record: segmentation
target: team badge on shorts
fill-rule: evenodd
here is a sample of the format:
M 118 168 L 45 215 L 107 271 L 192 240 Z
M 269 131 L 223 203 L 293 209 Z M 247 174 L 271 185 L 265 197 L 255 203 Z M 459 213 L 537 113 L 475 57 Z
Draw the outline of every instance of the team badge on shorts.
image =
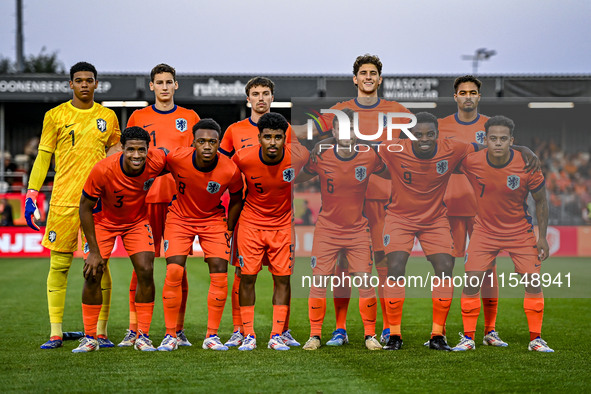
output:
M 55 231 L 50 231 L 48 235 L 48 240 L 52 243 L 54 243 L 56 240 L 57 236 Z
M 89 253 L 89 245 L 87 241 L 84 245 L 83 252 L 85 254 Z
M 446 173 L 448 170 L 448 161 L 446 160 L 442 160 L 436 163 L 436 169 L 437 173 L 441 175 Z
M 107 129 L 107 123 L 104 119 L 100 118 L 98 119 L 97 120 L 97 127 L 101 132 L 105 132 Z
M 154 178 L 151 178 L 145 182 L 144 183 L 143 190 L 145 191 L 149 190 L 152 185 L 154 182 Z
M 507 187 L 511 189 L 512 190 L 516 190 L 520 185 L 520 177 L 516 175 L 511 175 L 507 177 Z
M 390 242 L 390 236 L 389 234 L 385 234 L 383 238 L 383 242 L 384 246 L 387 246 Z
M 176 129 L 180 131 L 181 132 L 183 132 L 187 130 L 187 127 L 188 123 L 186 119 L 182 118 L 177 118 L 175 121 L 175 123 Z
M 218 183 L 213 181 L 209 181 L 207 186 L 207 190 L 210 194 L 214 194 L 220 191 L 221 185 Z
M 362 181 L 366 178 L 367 174 L 367 172 L 366 167 L 362 166 L 359 166 L 355 168 L 355 178 L 359 181 L 361 182 Z
M 317 264 L 317 260 L 316 256 L 312 256 L 311 259 L 311 268 L 313 269 L 315 268 Z
M 283 171 L 283 180 L 286 182 L 291 182 L 294 178 L 295 172 L 293 168 L 289 168 Z
M 244 266 L 243 256 L 239 255 L 241 256 L 238 256 L 239 262 L 240 267 L 243 268 Z
M 164 240 L 163 246 L 164 248 L 164 250 L 166 253 L 169 247 L 169 240 Z
M 485 131 L 481 130 L 475 133 L 475 138 L 476 142 L 480 144 L 484 144 L 486 134 Z

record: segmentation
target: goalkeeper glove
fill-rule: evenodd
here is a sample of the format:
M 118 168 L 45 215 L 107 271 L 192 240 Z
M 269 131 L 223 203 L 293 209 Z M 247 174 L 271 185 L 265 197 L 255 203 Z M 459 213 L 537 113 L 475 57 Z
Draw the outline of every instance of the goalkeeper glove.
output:
M 40 220 L 40 215 L 36 203 L 37 198 L 38 194 L 38 191 L 31 189 L 29 189 L 26 194 L 25 207 L 25 218 L 28 226 L 35 230 L 39 232 L 40 228 L 34 221 L 34 219 Z

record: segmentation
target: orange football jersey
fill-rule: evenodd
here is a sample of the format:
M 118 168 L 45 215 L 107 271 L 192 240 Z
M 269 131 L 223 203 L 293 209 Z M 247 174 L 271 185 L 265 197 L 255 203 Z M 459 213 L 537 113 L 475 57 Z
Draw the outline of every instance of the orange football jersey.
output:
M 291 149 L 290 144 L 286 144 L 283 159 L 277 164 L 264 163 L 260 146 L 251 146 L 238 151 L 232 158 L 244 175 L 247 186 L 247 193 L 244 206 L 239 221 L 239 225 L 265 230 L 277 230 L 290 228 L 292 221 L 292 188 L 295 177 L 295 171 L 292 165 Z
M 382 171 L 384 164 L 373 150 L 357 153 L 350 158 L 341 158 L 335 148 L 326 152 L 316 163 L 309 162 L 303 170 L 309 173 L 318 175 L 320 179 L 322 206 L 316 226 L 321 227 L 323 232 L 335 233 L 335 235 L 358 233 L 368 227 L 368 220 L 363 214 L 365 195 L 371 173 Z
M 379 136 L 373 139 L 377 141 L 385 140 L 387 136 L 385 134 L 386 120 L 385 116 L 380 119 L 380 114 L 391 113 L 412 113 L 405 107 L 397 102 L 378 98 L 378 101 L 373 105 L 363 105 L 356 98 L 346 101 L 337 103 L 330 109 L 335 109 L 342 110 L 346 108 L 353 110 L 358 114 L 360 133 L 366 136 L 376 134 L 381 127 L 381 132 Z M 366 194 L 366 199 L 385 200 L 390 199 L 390 186 L 389 181 L 374 175 L 370 177 L 369 185 Z M 328 127 L 327 131 L 332 129 L 332 123 L 335 115 L 331 114 L 324 114 L 321 118 L 321 122 Z M 407 123 L 410 119 L 395 119 L 395 123 Z M 394 137 L 399 137 L 401 132 L 400 130 L 393 130 Z
M 146 197 L 157 176 L 164 170 L 166 163 L 166 153 L 160 149 L 154 149 L 148 151 L 145 167 L 139 175 L 127 175 L 123 169 L 123 152 L 112 155 L 98 162 L 91 171 L 87 179 L 82 192 L 88 199 L 95 201 L 99 200 L 96 207 L 93 211 L 95 216 L 95 221 L 100 222 L 103 227 L 131 227 L 139 222 L 147 219 L 148 214 L 147 207 L 145 203 Z
M 148 131 L 151 137 L 150 148 L 163 147 L 170 151 L 179 146 L 186 147 L 191 146 L 193 139 L 192 128 L 201 118 L 192 110 L 175 105 L 170 111 L 158 111 L 155 106 L 152 105 L 147 107 L 134 111 L 128 120 L 127 127 L 138 126 Z M 172 176 L 167 175 L 157 179 L 150 191 L 146 200 L 149 203 L 167 203 L 171 201 L 175 191 L 175 185 Z
M 463 122 L 459 120 L 457 112 L 447 117 L 438 120 L 439 136 L 440 139 L 448 138 L 467 143 L 473 143 L 484 144 L 485 132 L 484 124 L 490 118 L 479 113 L 473 122 Z M 444 197 L 444 201 L 448 210 L 448 216 L 467 216 L 471 217 L 476 216 L 477 204 L 473 189 L 469 182 L 463 174 L 452 174 Z
M 236 151 L 247 147 L 259 145 L 258 135 L 259 137 L 259 130 L 257 124 L 250 119 L 250 117 L 241 121 L 234 123 L 227 128 L 220 143 L 219 151 L 232 158 Z M 290 124 L 286 132 L 286 142 L 297 142 L 297 138 L 293 132 Z
M 526 201 L 529 193 L 534 193 L 544 186 L 545 182 L 541 172 L 527 173 L 523 169 L 525 165 L 523 157 L 511 148 L 509 161 L 503 166 L 497 167 L 489 161 L 487 153 L 488 149 L 482 151 L 470 154 L 465 158 L 460 167 L 461 171 L 466 174 L 475 192 L 478 203 L 478 213 L 475 219 L 475 229 L 499 236 L 505 237 L 527 232 L 532 229 L 532 219 L 529 215 Z
M 431 158 L 425 159 L 418 158 L 414 152 L 412 145 L 412 140 L 408 139 L 392 140 L 392 144 L 402 145 L 403 150 L 399 152 L 389 152 L 386 144 L 380 146 L 379 155 L 386 164 L 391 175 L 392 198 L 387 207 L 387 214 L 400 217 L 414 223 L 432 223 L 447 213 L 442 199 L 450 176 L 456 167 L 466 155 L 478 149 L 476 144 L 467 144 L 451 139 L 437 140 L 436 150 Z
M 180 223 L 192 225 L 213 225 L 217 222 L 223 222 L 226 216 L 225 211 L 220 202 L 221 197 L 227 189 L 231 193 L 239 192 L 243 186 L 241 174 L 237 166 L 227 157 L 218 152 L 215 167 L 211 170 L 206 172 L 196 166 L 194 160 L 195 148 L 179 147 L 168 153 L 166 168 L 171 172 L 176 184 L 176 199 L 172 202 L 167 219 L 167 223 L 176 221 Z

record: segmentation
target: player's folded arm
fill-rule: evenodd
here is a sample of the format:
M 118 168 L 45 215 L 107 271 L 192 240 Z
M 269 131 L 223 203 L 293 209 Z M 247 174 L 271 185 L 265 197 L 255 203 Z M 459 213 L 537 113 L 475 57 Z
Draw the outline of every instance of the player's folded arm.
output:
M 322 149 L 323 145 L 330 145 L 332 149 L 332 145 L 336 144 L 336 139 L 334 136 L 327 138 L 320 141 L 316 143 L 314 147 L 310 152 L 310 159 L 309 159 L 311 162 L 316 163 L 318 158 L 321 158 L 322 154 L 328 149 Z
M 296 184 L 302 183 L 310 180 L 316 177 L 317 173 L 313 170 L 309 168 L 309 166 L 310 162 L 308 162 L 302 169 L 294 181 L 295 185 Z
M 524 169 L 526 173 L 533 173 L 541 169 L 541 162 L 535 153 L 529 148 L 525 146 L 513 145 L 512 148 L 517 151 L 520 152 L 525 163 Z

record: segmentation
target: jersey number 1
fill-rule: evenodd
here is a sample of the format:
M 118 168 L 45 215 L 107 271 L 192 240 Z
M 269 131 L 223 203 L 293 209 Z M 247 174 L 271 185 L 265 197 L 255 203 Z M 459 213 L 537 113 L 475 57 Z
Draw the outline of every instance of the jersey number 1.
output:
M 67 134 L 71 135 L 72 139 L 72 146 L 76 145 L 75 144 L 75 137 L 74 130 L 72 130 Z

